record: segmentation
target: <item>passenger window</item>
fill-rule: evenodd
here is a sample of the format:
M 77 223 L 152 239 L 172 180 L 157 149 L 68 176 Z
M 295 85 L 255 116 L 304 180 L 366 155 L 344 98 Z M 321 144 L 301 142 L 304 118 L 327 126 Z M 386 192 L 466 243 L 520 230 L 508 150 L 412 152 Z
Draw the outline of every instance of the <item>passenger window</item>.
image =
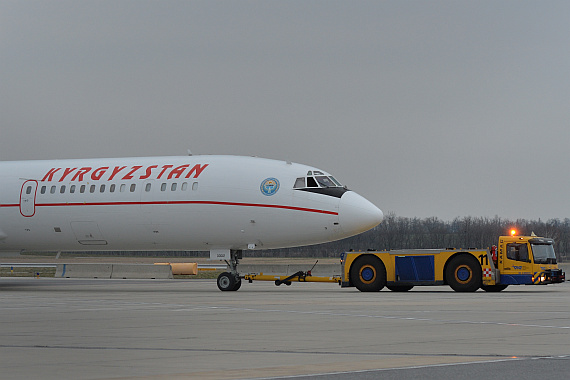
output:
M 60 188 L 60 192 L 61 194 L 65 193 L 66 186 L 64 185 L 63 184 Z
M 198 182 L 193 182 L 192 186 L 192 190 L 195 191 L 198 189 Z
M 26 188 L 26 194 L 29 194 L 27 195 L 31 194 L 32 188 L 33 187 L 29 186 Z
M 90 193 L 94 193 L 96 189 L 96 185 L 91 185 L 90 188 Z
M 111 193 L 115 192 L 116 185 L 115 184 L 111 184 L 110 187 L 110 191 Z
M 177 183 L 172 183 L 171 186 L 171 191 L 175 191 L 177 187 Z
M 45 194 L 46 190 L 46 186 L 42 186 L 41 189 L 41 194 Z
M 181 188 L 182 191 L 186 191 L 188 187 L 188 183 L 187 182 L 183 182 Z
M 307 187 L 310 188 L 314 188 L 318 187 L 316 180 L 315 181 L 314 177 L 307 177 Z
M 125 192 L 126 188 L 126 185 L 125 184 L 121 184 L 120 187 L 120 192 Z
M 71 185 L 70 188 L 70 193 L 75 193 L 76 185 Z
M 105 190 L 105 186 L 103 183 L 100 187 L 100 193 L 103 193 Z
M 145 190 L 146 192 L 150 192 L 151 188 L 151 183 L 147 183 L 145 186 Z
M 50 193 L 53 194 L 55 194 L 56 190 L 56 186 L 52 186 L 50 189 Z
M 130 187 L 130 192 L 135 192 L 136 188 L 136 184 L 131 184 Z
M 513 244 L 507 244 L 507 258 L 512 260 L 519 261 L 529 262 L 529 258 L 527 246 L 526 244 L 511 243 Z
M 166 191 L 167 185 L 166 183 L 162 183 L 161 186 L 161 191 Z
M 294 188 L 304 188 L 305 186 L 305 179 L 304 177 L 300 177 L 296 179 L 294 186 Z
M 81 185 L 80 189 L 80 193 L 84 193 L 86 188 L 86 187 L 85 185 Z

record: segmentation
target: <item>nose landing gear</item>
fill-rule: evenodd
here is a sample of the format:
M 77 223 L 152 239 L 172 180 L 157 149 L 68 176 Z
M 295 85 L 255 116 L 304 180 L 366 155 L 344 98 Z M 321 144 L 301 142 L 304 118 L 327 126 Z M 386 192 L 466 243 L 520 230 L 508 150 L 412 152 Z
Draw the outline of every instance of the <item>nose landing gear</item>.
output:
M 237 270 L 237 266 L 240 260 L 243 256 L 242 250 L 230 250 L 230 258 L 229 263 L 226 259 L 226 262 L 230 268 L 230 272 L 224 272 L 219 275 L 217 279 L 217 284 L 218 288 L 222 291 L 237 291 L 241 286 L 241 278 Z

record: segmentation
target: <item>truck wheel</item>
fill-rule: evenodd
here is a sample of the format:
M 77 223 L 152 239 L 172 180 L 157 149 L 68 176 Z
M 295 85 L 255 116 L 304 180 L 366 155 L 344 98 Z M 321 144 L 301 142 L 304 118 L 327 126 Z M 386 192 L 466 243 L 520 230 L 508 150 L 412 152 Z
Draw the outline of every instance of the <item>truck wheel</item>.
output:
M 468 254 L 461 254 L 463 255 L 456 256 L 450 261 L 445 272 L 447 281 L 452 289 L 458 292 L 473 292 L 480 288 L 482 281 L 482 272 L 480 264 L 476 258 Z
M 413 285 L 386 285 L 386 287 L 390 290 L 394 292 L 405 292 L 411 290 L 413 287 Z
M 489 292 L 500 292 L 508 287 L 508 285 L 502 284 L 498 284 L 496 285 L 482 285 L 481 287 L 484 291 Z
M 236 279 L 236 277 L 232 274 L 228 272 L 223 272 L 218 276 L 217 280 L 217 284 L 218 288 L 222 291 L 237 291 L 241 286 L 241 279 Z
M 386 285 L 386 272 L 383 263 L 377 258 L 374 256 L 366 255 L 357 259 L 352 265 L 350 271 L 350 279 L 353 285 L 359 290 L 363 292 L 374 292 L 379 291 Z

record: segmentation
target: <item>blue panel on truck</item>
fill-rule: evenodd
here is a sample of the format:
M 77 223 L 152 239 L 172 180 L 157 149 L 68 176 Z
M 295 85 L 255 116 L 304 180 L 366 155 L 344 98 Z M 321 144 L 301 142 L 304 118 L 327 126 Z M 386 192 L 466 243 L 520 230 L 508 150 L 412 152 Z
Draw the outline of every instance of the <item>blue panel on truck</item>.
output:
M 434 255 L 425 256 L 395 256 L 396 281 L 406 282 L 419 281 L 435 281 L 434 264 Z
M 528 274 L 529 275 L 522 274 L 524 275 L 511 275 L 501 274 L 500 277 L 500 284 L 509 285 L 513 285 L 532 284 L 532 275 Z

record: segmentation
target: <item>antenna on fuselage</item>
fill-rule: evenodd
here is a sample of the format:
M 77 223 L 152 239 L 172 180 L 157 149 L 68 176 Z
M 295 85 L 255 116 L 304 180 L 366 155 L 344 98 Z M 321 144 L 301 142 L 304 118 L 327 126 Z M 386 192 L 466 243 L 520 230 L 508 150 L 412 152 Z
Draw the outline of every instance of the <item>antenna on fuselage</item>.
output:
M 187 149 L 187 152 L 188 156 L 192 156 L 193 155 L 190 149 Z

